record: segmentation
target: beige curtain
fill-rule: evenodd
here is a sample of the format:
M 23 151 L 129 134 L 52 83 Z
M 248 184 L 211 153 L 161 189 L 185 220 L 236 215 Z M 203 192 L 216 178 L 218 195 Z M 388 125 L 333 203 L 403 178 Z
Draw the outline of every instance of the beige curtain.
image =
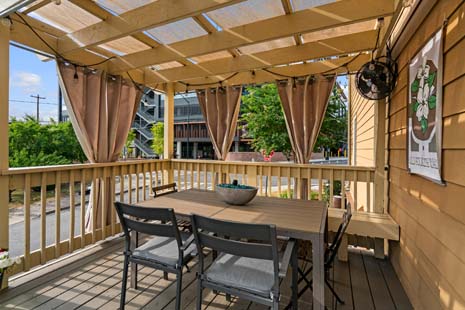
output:
M 110 76 L 100 70 L 89 70 L 58 62 L 58 70 L 59 81 L 64 97 L 65 102 L 74 130 L 86 156 L 91 163 L 113 162 L 117 160 L 124 145 L 138 106 L 142 94 L 133 83 L 124 79 L 120 76 Z M 91 213 L 96 214 L 95 222 L 99 228 L 102 222 L 102 201 L 106 201 L 107 206 L 103 206 L 107 219 L 106 223 L 110 224 L 110 191 L 110 177 L 106 180 L 99 180 L 97 187 L 98 202 L 90 202 L 86 215 L 86 228 L 91 229 Z
M 216 155 L 219 160 L 225 160 L 233 142 L 237 125 L 237 121 L 239 113 L 242 87 L 219 87 L 215 88 L 210 88 L 205 90 L 197 91 L 197 95 L 201 110 L 205 120 L 212 142 Z
M 281 81 L 277 82 L 279 95 L 282 103 L 291 144 L 295 155 L 296 162 L 300 164 L 307 164 L 309 161 L 321 127 L 328 103 L 329 98 L 335 82 L 335 77 L 327 77 L 320 76 L 316 77 L 308 77 L 303 80 L 295 80 Z

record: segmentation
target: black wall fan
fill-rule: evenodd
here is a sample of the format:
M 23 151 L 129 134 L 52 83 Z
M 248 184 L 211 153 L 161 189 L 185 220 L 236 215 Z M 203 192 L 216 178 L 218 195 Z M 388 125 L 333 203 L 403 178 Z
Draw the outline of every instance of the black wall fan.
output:
M 356 74 L 356 84 L 359 94 L 368 100 L 378 100 L 386 98 L 391 93 L 395 85 L 396 71 L 395 64 L 389 58 L 387 62 L 382 62 L 378 60 L 373 60 L 364 64 Z

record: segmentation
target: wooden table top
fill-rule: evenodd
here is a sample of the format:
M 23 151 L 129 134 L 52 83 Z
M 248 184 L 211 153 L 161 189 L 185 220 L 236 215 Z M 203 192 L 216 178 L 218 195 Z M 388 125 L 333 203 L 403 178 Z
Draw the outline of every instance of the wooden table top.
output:
M 313 236 L 316 236 L 323 233 L 327 215 L 327 210 L 326 203 L 321 201 L 272 198 L 268 197 L 257 197 L 251 202 L 245 206 L 231 206 L 221 201 L 213 191 L 196 190 L 192 189 L 158 197 L 153 199 L 138 203 L 137 205 L 147 207 L 164 207 L 173 208 L 177 215 L 184 216 L 195 214 L 218 219 L 259 224 L 272 224 L 276 225 L 279 234 L 282 235 L 307 240 L 311 240 Z

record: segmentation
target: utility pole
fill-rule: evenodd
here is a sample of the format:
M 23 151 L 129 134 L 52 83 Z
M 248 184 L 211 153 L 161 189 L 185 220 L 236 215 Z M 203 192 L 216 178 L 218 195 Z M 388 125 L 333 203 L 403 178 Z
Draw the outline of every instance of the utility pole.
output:
M 36 98 L 36 110 L 37 108 L 36 112 L 37 120 L 38 124 L 40 122 L 39 117 L 39 112 L 40 100 L 43 99 L 47 99 L 44 97 L 40 97 L 40 95 L 38 94 L 36 95 L 30 95 L 30 97 L 35 98 Z
M 59 123 L 63 122 L 63 108 L 62 93 L 60 85 L 58 83 L 58 121 Z

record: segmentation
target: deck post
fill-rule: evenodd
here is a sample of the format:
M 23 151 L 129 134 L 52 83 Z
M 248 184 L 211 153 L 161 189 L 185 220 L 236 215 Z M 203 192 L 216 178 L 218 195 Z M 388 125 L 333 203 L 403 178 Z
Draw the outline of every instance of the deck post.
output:
M 0 248 L 9 248 L 9 177 L 2 175 L 1 171 L 9 169 L 9 141 L 8 137 L 9 123 L 9 48 L 10 30 L 11 22 L 7 19 L 0 18 L 0 103 Z M 3 281 L 7 286 L 7 276 L 3 276 Z M 0 289 L 2 286 L 0 282 Z
M 387 209 L 385 207 L 385 191 L 386 173 L 384 168 L 385 164 L 385 144 L 386 140 L 385 136 L 386 122 L 386 100 L 380 100 L 375 103 L 375 145 L 374 152 L 375 164 L 374 187 L 374 213 L 387 213 Z M 385 251 L 384 246 L 385 242 L 382 240 L 375 240 L 375 256 L 378 258 L 384 258 Z
M 174 83 L 167 83 L 167 85 L 164 100 L 164 154 L 163 159 L 172 159 L 174 154 L 174 91 Z M 165 171 L 165 179 L 169 183 L 174 182 L 174 172 L 171 165 L 169 171 Z

